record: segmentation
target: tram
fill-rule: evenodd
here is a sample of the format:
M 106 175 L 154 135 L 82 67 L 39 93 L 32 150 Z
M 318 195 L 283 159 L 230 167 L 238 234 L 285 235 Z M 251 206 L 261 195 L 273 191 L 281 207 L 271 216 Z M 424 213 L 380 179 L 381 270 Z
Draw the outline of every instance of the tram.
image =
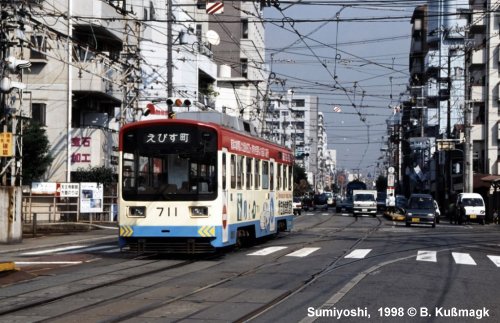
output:
M 119 244 L 121 248 L 128 246 L 131 250 L 176 253 L 207 253 L 225 247 L 243 244 L 257 238 L 274 235 L 280 231 L 289 231 L 293 224 L 292 192 L 293 188 L 293 155 L 289 149 L 259 138 L 249 124 L 240 119 L 213 112 L 190 112 L 177 115 L 176 119 L 160 118 L 129 123 L 120 130 L 119 140 Z

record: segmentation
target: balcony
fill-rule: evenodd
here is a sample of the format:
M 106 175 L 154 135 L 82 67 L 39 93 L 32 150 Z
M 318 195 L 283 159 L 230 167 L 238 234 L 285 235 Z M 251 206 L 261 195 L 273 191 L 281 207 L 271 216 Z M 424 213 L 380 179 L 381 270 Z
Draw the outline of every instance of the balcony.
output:
M 484 102 L 485 98 L 485 87 L 483 86 L 478 85 L 474 85 L 472 86 L 471 87 L 471 100 L 475 102 Z
M 73 67 L 73 91 L 97 92 L 105 94 L 119 101 L 123 99 L 122 91 L 119 86 L 119 78 L 122 73 L 113 66 L 96 60 L 92 60 L 88 62 L 79 64 L 84 68 L 79 68 Z
M 481 65 L 485 64 L 486 60 L 485 59 L 485 51 L 484 49 L 481 49 L 477 50 L 473 50 L 471 56 L 471 65 Z
M 73 1 L 73 15 L 85 17 L 93 17 L 94 19 L 91 18 L 87 19 L 88 23 L 97 26 L 106 28 L 118 38 L 122 38 L 124 29 L 123 16 L 117 9 L 104 1 Z M 109 18 L 117 18 L 114 20 Z M 107 18 L 105 19 L 99 19 L 101 18 Z
M 486 14 L 484 10 L 475 10 L 473 11 L 470 23 L 470 28 L 471 32 L 480 31 L 485 29 L 486 27 Z

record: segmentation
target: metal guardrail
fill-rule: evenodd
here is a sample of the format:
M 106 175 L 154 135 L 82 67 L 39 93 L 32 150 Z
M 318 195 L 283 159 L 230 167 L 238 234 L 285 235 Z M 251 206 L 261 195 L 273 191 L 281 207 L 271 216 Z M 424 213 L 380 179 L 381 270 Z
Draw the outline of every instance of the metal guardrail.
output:
M 84 213 L 80 212 L 79 198 L 75 197 L 69 197 L 63 198 L 51 195 L 34 195 L 30 194 L 24 194 L 22 200 L 22 215 L 23 223 L 32 223 L 35 217 L 37 222 L 47 222 L 51 223 L 58 222 L 90 222 L 94 221 L 111 222 L 116 221 L 117 203 L 117 196 L 104 196 L 103 207 L 103 212 Z

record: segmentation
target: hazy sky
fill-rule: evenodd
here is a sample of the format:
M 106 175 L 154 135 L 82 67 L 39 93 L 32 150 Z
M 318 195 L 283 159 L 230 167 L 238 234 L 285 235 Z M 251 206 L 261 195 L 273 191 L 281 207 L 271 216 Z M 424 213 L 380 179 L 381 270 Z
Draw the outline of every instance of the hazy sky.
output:
M 296 94 L 319 96 L 320 111 L 325 115 L 329 149 L 336 149 L 338 168 L 369 170 L 372 174 L 381 154 L 382 136 L 386 136 L 386 120 L 392 113 L 390 106 L 397 106 L 400 102 L 400 94 L 405 91 L 408 83 L 408 69 L 411 27 L 410 19 L 416 5 L 423 3 L 415 1 L 310 1 L 290 6 L 289 2 L 280 2 L 280 11 L 276 8 L 265 8 L 265 20 L 272 20 L 266 24 L 266 45 L 268 58 L 273 55 L 272 70 L 278 77 L 286 80 L 285 86 L 274 87 L 274 91 L 285 90 L 293 88 Z M 333 110 L 333 106 L 339 106 L 343 111 L 338 113 Z M 342 6 L 337 4 L 352 4 L 356 6 Z

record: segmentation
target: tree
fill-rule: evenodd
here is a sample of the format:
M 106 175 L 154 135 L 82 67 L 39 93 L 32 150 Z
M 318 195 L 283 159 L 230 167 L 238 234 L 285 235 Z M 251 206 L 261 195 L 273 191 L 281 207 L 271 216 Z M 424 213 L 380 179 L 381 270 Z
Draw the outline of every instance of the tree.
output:
M 310 190 L 310 186 L 307 180 L 307 175 L 304 168 L 296 164 L 294 164 L 293 169 L 293 179 L 294 185 L 293 194 L 296 196 L 301 196 L 303 195 Z
M 40 124 L 36 122 L 28 122 L 23 125 L 22 144 L 22 154 L 21 158 L 22 162 L 22 183 L 29 186 L 34 181 L 40 180 L 43 175 L 47 170 L 53 160 L 53 158 L 50 153 L 50 144 L 44 128 L 42 128 Z
M 72 182 L 95 182 L 104 184 L 106 186 L 117 182 L 117 177 L 112 168 L 109 168 L 104 166 L 100 166 L 90 167 L 90 165 L 87 169 L 83 168 L 78 168 L 76 172 L 72 172 L 71 178 Z
M 376 181 L 376 185 L 377 191 L 386 191 L 387 189 L 387 177 L 383 176 L 384 175 L 379 175 L 379 176 Z

